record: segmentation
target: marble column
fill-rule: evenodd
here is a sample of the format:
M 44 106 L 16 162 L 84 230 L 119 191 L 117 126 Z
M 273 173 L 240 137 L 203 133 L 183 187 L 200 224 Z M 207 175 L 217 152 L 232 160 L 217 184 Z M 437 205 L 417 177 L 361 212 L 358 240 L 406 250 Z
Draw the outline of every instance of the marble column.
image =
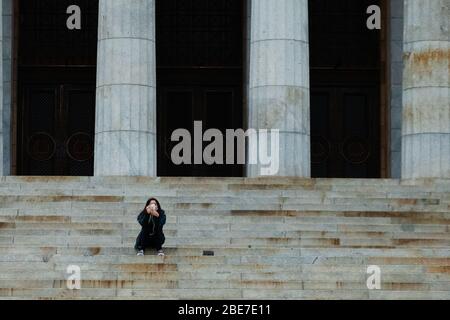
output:
M 450 6 L 450 0 L 405 0 L 404 53 L 403 100 L 402 151 L 402 178 L 450 178 L 450 80 L 450 32 L 449 28 Z
M 96 176 L 156 176 L 156 87 L 155 38 L 155 0 L 100 0 L 99 15 L 96 112 L 95 145 L 95 160 L 94 171 Z
M 250 77 L 249 94 L 248 127 L 254 129 L 278 129 L 280 133 L 279 148 L 280 147 L 278 176 L 310 177 L 310 143 L 309 80 L 309 46 L 308 23 L 308 0 L 252 0 L 251 11 Z M 253 177 L 261 175 L 261 165 L 248 165 L 247 170 L 247 175 Z

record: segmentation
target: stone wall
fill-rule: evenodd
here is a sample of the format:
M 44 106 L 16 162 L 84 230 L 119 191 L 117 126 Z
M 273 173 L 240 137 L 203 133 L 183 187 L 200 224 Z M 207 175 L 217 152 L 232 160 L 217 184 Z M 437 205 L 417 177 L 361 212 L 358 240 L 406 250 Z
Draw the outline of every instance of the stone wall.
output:
M 403 0 L 390 0 L 390 6 L 389 51 L 390 99 L 389 103 L 390 119 L 390 146 L 389 150 L 390 166 L 390 178 L 400 178 L 401 174 L 401 140 L 402 118 L 402 84 L 403 64 L 402 60 L 403 48 Z

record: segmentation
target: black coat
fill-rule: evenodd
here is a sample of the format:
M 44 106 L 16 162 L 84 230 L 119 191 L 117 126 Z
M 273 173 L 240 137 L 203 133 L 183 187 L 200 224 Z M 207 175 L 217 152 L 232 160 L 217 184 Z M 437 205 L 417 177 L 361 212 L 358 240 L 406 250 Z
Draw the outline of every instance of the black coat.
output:
M 150 215 L 144 210 L 138 215 L 137 220 L 142 228 L 136 240 L 135 249 L 139 250 L 144 249 L 150 247 L 160 249 L 162 245 L 165 241 L 165 237 L 163 231 L 163 227 L 166 222 L 166 218 L 165 211 L 161 209 L 159 212 L 160 216 L 157 218 Z

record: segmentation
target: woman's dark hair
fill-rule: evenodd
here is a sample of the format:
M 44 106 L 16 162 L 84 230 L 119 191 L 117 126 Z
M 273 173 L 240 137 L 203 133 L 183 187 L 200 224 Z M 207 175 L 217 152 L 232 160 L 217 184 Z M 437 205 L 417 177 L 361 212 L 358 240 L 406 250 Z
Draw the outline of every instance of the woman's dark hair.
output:
M 160 213 L 161 213 L 162 208 L 161 207 L 160 203 L 159 202 L 156 198 L 153 197 L 148 199 L 144 208 L 145 209 L 151 202 L 153 200 L 156 202 L 158 207 L 157 212 Z

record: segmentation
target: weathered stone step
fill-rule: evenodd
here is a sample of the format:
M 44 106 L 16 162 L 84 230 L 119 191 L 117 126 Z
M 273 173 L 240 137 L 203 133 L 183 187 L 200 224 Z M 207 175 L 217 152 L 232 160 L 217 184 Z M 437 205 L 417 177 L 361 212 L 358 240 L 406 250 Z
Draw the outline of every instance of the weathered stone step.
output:
M 58 265 L 83 264 L 91 265 L 144 264 L 202 264 L 215 265 L 219 264 L 242 265 L 250 264 L 267 265 L 281 265 L 299 267 L 304 271 L 308 270 L 315 271 L 322 269 L 327 272 L 339 270 L 347 272 L 349 268 L 355 267 L 350 264 L 360 262 L 364 265 L 376 265 L 383 266 L 383 272 L 389 272 L 392 270 L 407 272 L 423 272 L 425 267 L 433 266 L 439 268 L 430 268 L 430 272 L 441 273 L 445 273 L 447 269 L 450 269 L 450 258 L 384 257 L 384 256 L 355 259 L 350 256 L 348 257 L 290 256 L 265 256 L 249 255 L 195 256 L 181 255 L 167 256 L 163 258 L 153 255 L 149 255 L 142 257 L 120 255 L 110 256 L 105 255 L 97 256 L 81 256 L 54 254 L 53 255 L 31 254 L 26 255 L 12 254 L 7 254 L 0 257 L 0 263 L 7 267 L 17 263 L 17 267 L 23 266 L 24 262 L 36 263 L 36 265 L 45 269 Z M 356 266 L 355 268 L 360 271 L 365 272 L 364 267 Z
M 278 289 L 327 290 L 333 290 L 337 289 L 346 290 L 362 290 L 367 289 L 365 281 L 350 281 L 340 282 L 304 280 L 291 280 L 287 281 L 273 280 L 167 280 L 163 280 L 153 279 L 152 281 L 132 280 L 81 280 L 81 286 L 82 290 L 89 289 L 182 289 L 190 288 L 197 289 Z M 390 282 L 387 280 L 381 284 L 381 290 L 418 291 L 446 291 L 450 286 L 450 282 Z M 66 289 L 67 285 L 66 280 L 0 280 L 0 289 L 10 288 L 14 289 L 39 288 L 45 288 Z
M 255 224 L 251 227 L 228 225 L 221 227 L 217 226 L 209 228 L 205 225 L 188 225 L 167 224 L 165 228 L 166 237 L 177 238 L 195 237 L 218 238 L 256 238 L 260 237 L 281 238 L 299 238 L 304 239 L 313 238 L 334 239 L 338 238 L 343 239 L 360 238 L 377 239 L 450 239 L 450 233 L 445 225 L 431 225 L 426 228 L 421 225 L 409 225 L 405 226 L 401 224 L 395 226 L 379 225 L 370 226 L 356 225 L 352 229 L 349 225 L 335 224 L 318 225 L 312 224 L 304 224 L 290 225 L 284 229 L 282 225 L 276 226 L 272 231 L 269 224 Z M 5 237 L 43 237 L 56 236 L 73 238 L 89 236 L 94 239 L 99 236 L 115 236 L 131 242 L 138 234 L 141 228 L 137 227 L 124 228 L 116 227 L 97 229 L 80 226 L 71 228 L 71 224 L 52 228 L 51 225 L 33 227 L 35 224 L 22 225 L 18 228 L 12 226 L 8 223 L 4 223 L 0 234 Z
M 121 299 L 149 299 L 153 300 L 164 299 L 200 299 L 204 300 L 221 299 L 368 299 L 372 300 L 383 299 L 413 299 L 411 300 L 423 299 L 448 300 L 450 297 L 449 291 L 414 291 L 362 290 L 318 290 L 314 289 L 310 290 L 262 289 L 219 289 L 215 290 L 195 289 L 170 289 L 150 290 L 128 289 L 86 289 L 78 291 L 74 291 L 61 289 L 2 289 L 0 292 L 0 297 L 9 297 L 13 295 L 19 297 L 26 297 L 44 299 L 108 299 L 112 298 Z
M 341 198 L 390 199 L 413 199 L 422 200 L 436 198 L 448 198 L 448 190 L 438 190 L 434 189 L 425 191 L 421 188 L 409 188 L 375 189 L 362 187 L 354 188 L 343 188 L 339 190 L 306 189 L 297 189 L 249 190 L 229 190 L 222 188 L 209 188 L 209 186 L 182 186 L 176 189 L 169 189 L 163 186 L 149 190 L 147 186 L 141 189 L 128 189 L 88 188 L 78 190 L 64 187 L 64 185 L 59 185 L 52 188 L 45 186 L 35 186 L 16 188 L 8 188 L 5 184 L 0 184 L 0 196 L 4 201 L 27 200 L 41 196 L 41 199 L 36 199 L 38 203 L 47 199 L 61 202 L 70 200 L 77 201 L 118 202 L 140 203 L 147 200 L 149 196 L 157 196 L 169 202 L 180 199 L 186 202 L 202 198 L 210 199 L 214 201 L 220 201 L 224 199 L 243 199 L 247 197 L 252 197 L 260 199 L 268 198 L 272 199 L 281 198 L 291 199 L 314 198 Z
M 168 256 L 203 256 L 206 251 L 213 252 L 215 256 L 229 256 L 233 255 L 244 256 L 293 256 L 314 257 L 352 257 L 356 256 L 373 257 L 393 257 L 400 258 L 404 257 L 409 258 L 425 259 L 430 258 L 446 258 L 450 256 L 450 248 L 416 249 L 395 248 L 391 249 L 365 249 L 333 248 L 280 248 L 268 247 L 254 248 L 230 246 L 224 247 L 218 247 L 208 246 L 201 248 L 175 247 L 165 247 L 165 251 Z M 81 247 L 69 248 L 65 246 L 53 247 L 20 247 L 22 246 L 8 247 L 0 247 L 0 254 L 35 255 L 49 256 L 57 254 L 83 256 L 110 256 L 123 255 L 130 256 L 136 253 L 132 247 Z
M 358 266 L 349 268 L 333 267 L 321 270 L 319 266 L 314 266 L 314 269 L 299 268 L 299 270 L 287 270 L 281 273 L 275 273 L 269 270 L 254 271 L 238 269 L 224 271 L 217 269 L 209 268 L 208 272 L 202 269 L 175 271 L 156 270 L 132 271 L 134 272 L 103 270 L 82 270 L 81 274 L 84 281 L 156 281 L 179 281 L 183 280 L 204 281 L 244 281 L 253 282 L 257 281 L 264 282 L 273 281 L 280 282 L 303 281 L 323 283 L 339 283 L 354 282 L 366 284 L 367 275 L 364 269 Z M 383 266 L 382 283 L 402 283 L 433 284 L 445 286 L 450 289 L 450 278 L 449 274 L 425 273 L 418 268 L 411 267 L 402 269 L 397 266 Z M 10 281 L 64 281 L 69 275 L 61 268 L 60 270 L 39 270 L 35 272 L 23 271 L 10 271 L 0 274 L 0 284 Z
M 341 205 L 335 204 L 301 204 L 295 205 L 271 204 L 265 205 L 260 203 L 252 205 L 251 203 L 239 204 L 211 204 L 207 203 L 201 204 L 191 204 L 179 204 L 175 206 L 165 206 L 164 209 L 169 213 L 172 211 L 198 212 L 213 211 L 217 212 L 222 211 L 226 212 L 242 210 L 249 211 L 265 211 L 269 212 L 286 211 L 310 211 L 328 212 L 332 211 L 349 212 L 414 212 L 449 213 L 448 205 L 404 205 L 400 206 L 387 204 L 345 204 Z M 84 203 L 67 203 L 65 204 L 56 202 L 47 204 L 43 203 L 35 206 L 22 204 L 14 205 L 1 205 L 6 213 L 19 213 L 32 212 L 37 213 L 42 212 L 53 213 L 62 211 L 66 211 L 66 214 L 75 213 L 79 210 L 86 210 L 110 212 L 124 212 L 137 215 L 143 208 L 131 209 L 131 210 L 116 204 Z
M 393 197 L 393 195 L 384 195 L 377 197 L 369 194 L 365 196 L 348 192 L 345 194 L 334 195 L 318 193 L 289 196 L 274 195 L 270 196 L 252 195 L 223 195 L 209 196 L 205 194 L 198 196 L 188 196 L 184 195 L 176 196 L 160 196 L 159 198 L 162 203 L 167 203 L 174 207 L 181 205 L 195 205 L 244 204 L 249 202 L 252 204 L 263 203 L 261 204 L 281 203 L 285 205 L 300 204 L 375 204 L 412 205 L 439 205 L 443 199 L 448 200 L 445 195 L 436 196 L 433 198 L 428 194 L 420 195 L 408 194 L 410 195 L 402 197 Z M 0 195 L 0 200 L 3 207 L 18 205 L 26 206 L 32 204 L 37 205 L 50 202 L 61 206 L 71 204 L 81 206 L 86 203 L 91 203 L 105 207 L 111 204 L 134 205 L 142 206 L 148 198 L 148 196 L 125 196 L 99 195 L 61 195 L 57 193 L 48 195 L 35 191 L 36 195 L 28 195 L 21 193 L 18 195 Z
M 8 192 L 19 195 L 24 194 L 36 194 L 37 190 L 42 190 L 46 193 L 57 192 L 63 192 L 64 195 L 93 195 L 134 196 L 147 197 L 151 195 L 170 196 L 188 195 L 199 196 L 199 192 L 204 191 L 211 194 L 235 195 L 250 194 L 262 197 L 263 195 L 276 196 L 288 195 L 291 194 L 300 196 L 307 194 L 330 192 L 331 194 L 335 192 L 340 193 L 361 192 L 365 190 L 374 191 L 375 196 L 377 193 L 386 195 L 391 192 L 406 192 L 409 194 L 419 193 L 421 194 L 435 192 L 449 192 L 444 188 L 428 188 L 421 186 L 391 186 L 382 184 L 378 186 L 340 186 L 336 185 L 320 186 L 285 185 L 275 184 L 247 184 L 237 183 L 231 184 L 224 182 L 221 184 L 202 184 L 198 183 L 190 184 L 161 184 L 147 185 L 143 184 L 121 185 L 96 185 L 76 184 L 54 183 L 32 183 L 24 185 L 5 183 L 0 183 L 0 194 L 4 194 Z M 188 191 L 185 195 L 184 191 Z
M 161 257 L 157 256 L 135 257 L 123 257 L 119 256 L 113 257 L 104 256 L 92 257 L 56 256 L 49 257 L 35 261 L 13 261 L 16 259 L 4 259 L 8 261 L 0 261 L 0 265 L 3 271 L 18 271 L 22 269 L 31 268 L 36 271 L 41 270 L 66 270 L 67 265 L 78 264 L 83 270 L 141 272 L 148 271 L 175 271 L 181 268 L 209 268 L 214 269 L 224 267 L 225 262 L 231 270 L 245 270 L 253 272 L 262 271 L 268 272 L 267 268 L 274 268 L 285 267 L 284 272 L 306 270 L 310 272 L 317 270 L 329 271 L 341 268 L 345 266 L 360 265 L 361 273 L 365 272 L 364 266 L 375 264 L 382 266 L 403 266 L 420 267 L 419 270 L 434 273 L 448 274 L 450 268 L 448 259 L 440 259 L 368 257 L 288 257 L 230 256 L 201 257 L 197 256 L 173 256 Z
M 280 232 L 331 232 L 354 233 L 399 233 L 412 232 L 419 235 L 423 233 L 445 234 L 450 232 L 450 226 L 444 224 L 440 225 L 424 224 L 367 224 L 366 222 L 362 224 L 330 223 L 323 223 L 319 224 L 298 222 L 294 223 L 272 222 L 274 223 L 257 223 L 258 229 L 263 232 L 269 231 Z M 60 218 L 55 216 L 55 219 L 39 216 L 33 219 L 28 218 L 20 223 L 11 217 L 10 222 L 0 222 L 0 227 L 2 234 L 12 230 L 18 231 L 35 230 L 38 232 L 45 230 L 71 230 L 75 232 L 87 232 L 95 230 L 115 231 L 120 230 L 125 234 L 134 233 L 140 231 L 140 226 L 135 222 L 118 223 L 105 222 L 101 223 L 97 222 L 46 222 L 44 221 L 53 220 L 60 221 Z M 219 223 L 202 224 L 196 223 L 183 223 L 177 224 L 175 219 L 171 218 L 164 228 L 165 231 L 175 230 L 190 231 L 254 231 L 256 223 L 229 223 L 225 222 Z
M 439 239 L 450 240 L 450 232 L 434 233 L 400 231 L 398 232 L 385 232 L 381 231 L 375 232 L 369 231 L 365 232 L 353 231 L 352 230 L 335 232 L 333 231 L 312 231 L 296 230 L 292 231 L 264 230 L 229 230 L 225 229 L 219 230 L 206 230 L 177 228 L 176 224 L 168 227 L 165 230 L 166 237 L 177 238 L 185 238 L 189 237 L 196 238 L 242 238 L 246 239 L 253 238 L 271 238 L 294 239 L 338 239 L 342 240 L 349 239 L 391 239 L 395 240 L 406 239 Z M 141 229 L 136 228 L 130 229 L 85 229 L 79 230 L 68 227 L 63 229 L 54 228 L 52 229 L 34 229 L 30 227 L 26 229 L 2 229 L 2 236 L 12 236 L 16 239 L 22 239 L 25 237 L 38 237 L 45 238 L 57 236 L 60 237 L 67 237 L 67 241 L 79 237 L 118 236 L 122 237 L 123 241 L 128 242 L 134 240 Z
M 346 219 L 350 221 L 355 218 L 365 220 L 379 218 L 386 218 L 385 220 L 393 218 L 423 220 L 433 219 L 437 220 L 442 219 L 443 222 L 450 220 L 450 212 L 437 212 L 427 211 L 417 212 L 411 211 L 407 212 L 389 211 L 355 211 L 337 210 L 333 211 L 287 210 L 202 210 L 200 211 L 175 209 L 166 211 L 167 218 L 181 217 L 216 218 L 228 217 L 227 219 L 243 218 L 250 217 L 254 220 L 258 219 L 263 220 L 274 220 L 279 219 L 279 221 L 300 221 L 307 218 L 334 219 Z M 118 218 L 123 217 L 125 222 L 135 224 L 137 216 L 142 210 L 129 210 L 115 209 L 111 210 L 93 209 L 80 209 L 65 211 L 46 209 L 34 209 L 23 210 L 25 209 L 4 209 L 0 211 L 0 219 L 7 220 L 16 219 L 22 222 L 32 222 L 33 216 L 42 221 L 44 216 L 55 217 L 53 222 L 59 222 L 56 220 L 68 221 L 72 218 L 90 217 L 109 218 Z
M 227 246 L 231 245 L 240 246 L 263 247 L 321 247 L 374 248 L 391 248 L 395 247 L 412 248 L 444 248 L 450 246 L 450 240 L 446 239 L 393 239 L 341 238 L 308 238 L 304 239 L 288 238 L 216 238 L 210 239 L 200 238 L 185 238 L 177 237 L 167 239 L 165 245 L 172 246 L 181 246 L 204 247 L 207 245 L 212 246 Z M 59 236 L 51 237 L 29 236 L 0 236 L 0 245 L 27 245 L 32 247 L 51 246 L 56 242 L 68 247 L 87 246 L 104 246 L 113 243 L 122 243 L 124 247 L 130 247 L 134 246 L 135 237 L 132 237 L 124 239 L 120 236 L 72 237 L 63 237 Z
M 148 177 L 93 177 L 31 176 L 1 176 L 0 182 L 9 183 L 29 184 L 34 183 L 44 183 L 49 184 L 53 183 L 62 184 L 80 184 L 97 186 L 106 185 L 126 185 L 141 184 L 145 185 L 162 184 L 173 184 L 177 185 L 184 184 L 229 184 L 233 183 L 246 184 L 259 184 L 263 185 L 272 184 L 284 185 L 282 184 L 295 185 L 313 186 L 342 185 L 349 186 L 353 185 L 358 186 L 384 185 L 399 186 L 399 185 L 408 186 L 425 185 L 423 186 L 444 185 L 448 185 L 448 179 L 418 179 L 410 180 L 382 179 L 362 179 L 336 178 L 332 179 L 326 178 L 309 179 L 290 177 L 271 177 L 249 178 L 220 178 L 198 177 L 160 177 L 156 178 Z
M 39 289 L 28 288 L 26 289 L 4 289 L 0 290 L 0 297 L 6 297 L 10 296 L 21 297 L 26 297 L 34 299 L 43 299 L 47 298 L 60 299 L 108 299 L 114 297 L 122 298 L 145 299 L 159 300 L 174 299 L 178 299 L 178 297 L 194 297 L 198 299 L 221 299 L 222 296 L 225 299 L 233 299 L 233 297 L 240 297 L 242 292 L 238 289 L 218 289 L 213 292 L 208 292 L 211 290 L 195 289 L 161 289 L 157 290 L 121 289 L 100 289 L 96 288 L 92 289 L 86 288 L 82 290 L 73 290 L 53 288 Z
M 323 299 L 327 300 L 331 299 L 342 300 L 367 300 L 396 299 L 405 300 L 409 299 L 414 300 L 448 300 L 450 297 L 450 293 L 447 291 L 429 291 L 425 292 L 415 291 L 405 291 L 369 290 L 365 289 L 361 290 L 318 290 L 314 289 L 304 290 L 289 290 L 277 289 L 279 290 L 244 289 L 242 292 L 244 299 L 268 299 L 265 297 L 270 297 L 269 299 L 277 300 L 284 299 L 301 299 L 312 300 Z

